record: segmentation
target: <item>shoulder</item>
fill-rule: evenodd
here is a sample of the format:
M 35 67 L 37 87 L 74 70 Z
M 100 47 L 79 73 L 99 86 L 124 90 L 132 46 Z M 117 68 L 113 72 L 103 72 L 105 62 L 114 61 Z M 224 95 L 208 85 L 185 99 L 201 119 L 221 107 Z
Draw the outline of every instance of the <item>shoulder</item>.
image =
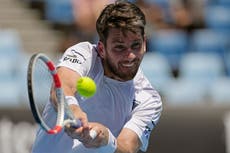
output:
M 57 66 L 60 67 L 60 66 L 64 66 L 69 68 L 77 72 L 83 76 L 83 75 L 87 75 L 94 64 L 97 56 L 96 47 L 97 46 L 88 42 L 82 42 L 68 48 L 64 53 L 60 59 Z
M 67 49 L 69 50 L 76 51 L 74 52 L 87 53 L 93 53 L 91 52 L 95 49 L 95 45 L 90 43 L 91 42 L 82 42 L 78 43 L 74 45 Z
M 153 88 L 151 84 L 144 74 L 143 73 L 141 69 L 139 67 L 139 69 L 135 77 L 134 78 L 134 82 L 135 88 L 139 89 L 140 88 L 144 88 L 142 87 L 148 86 L 152 88 Z
M 96 45 L 94 44 L 89 43 L 91 42 L 82 42 L 78 43 L 70 47 L 65 51 L 64 56 L 64 60 L 68 60 L 73 58 L 79 61 L 81 62 L 79 63 L 82 63 L 87 60 L 92 59 L 93 56 L 96 56 L 97 52 L 96 51 Z

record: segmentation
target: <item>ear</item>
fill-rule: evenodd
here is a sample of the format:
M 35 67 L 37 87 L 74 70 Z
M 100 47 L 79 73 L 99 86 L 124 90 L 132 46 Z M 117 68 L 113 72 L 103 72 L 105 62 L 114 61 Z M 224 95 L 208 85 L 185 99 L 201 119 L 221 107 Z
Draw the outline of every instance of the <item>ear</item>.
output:
M 146 53 L 146 51 L 147 39 L 146 34 L 144 37 L 144 41 L 143 44 L 144 42 L 144 47 L 143 48 Z
M 99 54 L 101 58 L 104 58 L 105 51 L 105 47 L 103 43 L 100 41 L 99 41 L 97 45 L 97 49 Z

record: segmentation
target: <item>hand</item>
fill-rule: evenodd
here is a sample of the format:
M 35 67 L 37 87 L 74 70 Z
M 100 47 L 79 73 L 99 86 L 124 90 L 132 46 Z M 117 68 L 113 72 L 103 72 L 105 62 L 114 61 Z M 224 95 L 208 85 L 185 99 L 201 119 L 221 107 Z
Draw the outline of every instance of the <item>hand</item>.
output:
M 106 127 L 103 125 L 99 123 L 94 122 L 90 122 L 89 124 L 90 130 L 94 130 L 97 134 L 97 136 L 92 141 L 92 138 L 90 142 L 90 140 L 85 142 L 82 142 L 85 147 L 90 148 L 95 148 L 106 145 L 108 144 L 109 134 L 107 127 Z
M 84 112 L 82 110 L 79 106 L 75 105 L 69 105 L 70 110 L 73 112 L 74 117 L 80 120 L 82 124 L 83 129 L 85 130 L 89 130 L 88 121 L 87 114 Z
M 83 143 L 83 145 L 87 148 L 95 148 L 109 144 L 108 143 L 109 133 L 107 128 L 103 125 L 98 123 L 93 122 L 89 122 L 89 129 L 84 129 L 86 128 L 81 127 L 77 129 L 71 128 L 72 127 L 66 128 L 66 132 L 70 137 L 74 139 L 78 139 L 79 141 Z M 97 132 L 97 136 L 93 140 L 90 136 L 90 130 L 93 130 Z

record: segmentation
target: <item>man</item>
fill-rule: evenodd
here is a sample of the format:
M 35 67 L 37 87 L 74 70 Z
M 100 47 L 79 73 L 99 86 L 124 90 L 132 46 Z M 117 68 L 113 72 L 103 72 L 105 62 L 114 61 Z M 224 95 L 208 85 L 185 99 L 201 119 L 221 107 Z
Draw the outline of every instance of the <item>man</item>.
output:
M 64 92 L 66 97 L 66 101 L 71 109 L 74 113 L 75 117 L 80 119 L 82 123 L 82 127 L 75 129 L 70 127 L 66 127 L 65 131 L 53 136 L 48 135 L 40 129 L 37 134 L 36 140 L 33 149 L 33 153 L 73 153 L 77 152 L 82 153 L 135 153 L 139 150 L 146 151 L 151 131 L 156 125 L 160 117 L 162 109 L 161 99 L 159 95 L 150 84 L 141 71 L 139 67 L 146 50 L 146 40 L 144 27 L 146 22 L 145 17 L 141 10 L 133 4 L 128 2 L 120 2 L 118 1 L 105 7 L 98 19 L 96 25 L 97 31 L 99 35 L 99 41 L 97 45 L 90 44 L 89 42 L 83 42 L 70 47 L 64 54 L 58 65 L 58 73 L 61 79 Z M 76 87 L 76 81 L 82 76 L 89 76 L 97 83 L 97 92 L 92 98 L 86 99 L 77 94 Z M 89 133 L 90 129 L 96 131 L 97 135 L 95 139 L 91 138 Z M 56 113 L 50 103 L 47 110 L 48 114 Z

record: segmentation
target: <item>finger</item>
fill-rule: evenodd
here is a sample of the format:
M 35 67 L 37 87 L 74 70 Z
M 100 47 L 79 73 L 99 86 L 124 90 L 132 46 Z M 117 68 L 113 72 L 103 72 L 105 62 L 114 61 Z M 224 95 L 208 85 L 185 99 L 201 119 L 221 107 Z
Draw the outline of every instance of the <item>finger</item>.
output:
M 83 143 L 91 143 L 93 139 L 94 140 L 96 138 L 97 134 L 98 133 L 94 130 L 84 130 L 84 131 L 81 136 L 82 137 L 80 137 L 77 139 Z
M 83 128 L 83 134 L 85 139 L 90 139 L 89 132 L 89 128 L 87 127 L 88 128 Z
M 82 125 L 84 128 L 88 128 L 88 123 L 87 114 L 86 113 L 82 111 L 80 107 L 75 105 L 69 105 L 70 109 L 74 114 L 74 116 L 80 120 L 82 124 Z
M 71 127 L 71 126 L 68 128 L 67 126 L 65 129 L 65 133 L 66 131 L 67 135 L 74 139 L 78 139 L 83 137 L 83 128 L 81 127 L 77 129 Z
M 82 127 L 85 129 L 89 129 L 88 119 L 86 118 L 81 118 Z

